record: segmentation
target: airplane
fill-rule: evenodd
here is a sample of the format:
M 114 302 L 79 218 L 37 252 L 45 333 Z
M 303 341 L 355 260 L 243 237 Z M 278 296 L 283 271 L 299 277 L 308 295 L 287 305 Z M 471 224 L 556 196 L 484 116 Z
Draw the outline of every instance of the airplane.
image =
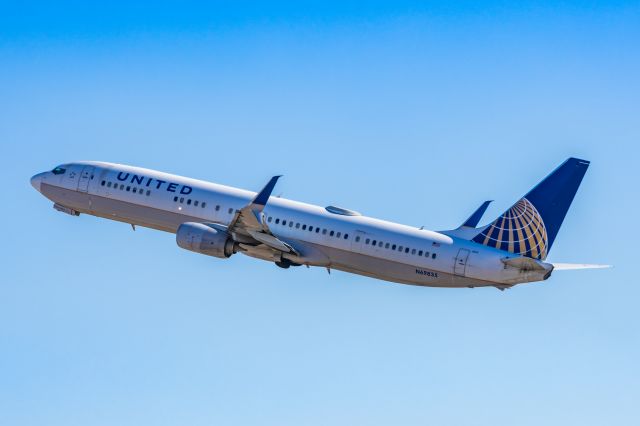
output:
M 273 176 L 258 193 L 241 189 L 137 167 L 105 162 L 87 161 L 64 164 L 30 178 L 32 186 L 52 202 L 56 210 L 74 216 L 86 214 L 130 224 L 134 230 L 138 226 L 174 233 L 178 247 L 194 252 L 223 259 L 238 253 L 275 263 L 278 267 L 312 266 L 338 270 L 402 284 L 433 287 L 468 288 L 491 286 L 503 290 L 518 284 L 547 280 L 554 270 L 601 268 L 609 265 L 549 263 L 545 261 L 590 162 L 575 158 L 569 158 L 499 217 L 484 226 L 477 226 L 491 201 L 486 201 L 457 229 L 437 232 L 364 216 L 356 211 L 336 206 L 323 207 L 271 196 L 280 176 Z

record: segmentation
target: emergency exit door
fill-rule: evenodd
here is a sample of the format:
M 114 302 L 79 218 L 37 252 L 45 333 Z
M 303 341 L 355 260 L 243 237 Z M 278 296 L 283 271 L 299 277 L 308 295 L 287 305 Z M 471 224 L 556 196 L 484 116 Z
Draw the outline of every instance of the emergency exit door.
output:
M 92 166 L 85 166 L 81 172 L 78 184 L 78 191 L 83 192 L 88 192 L 89 183 L 94 178 L 94 172 L 95 168 Z

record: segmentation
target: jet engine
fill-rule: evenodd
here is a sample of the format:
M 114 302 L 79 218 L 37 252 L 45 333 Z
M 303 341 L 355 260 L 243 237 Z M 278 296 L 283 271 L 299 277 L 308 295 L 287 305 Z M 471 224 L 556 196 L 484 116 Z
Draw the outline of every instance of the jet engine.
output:
M 230 237 L 228 233 L 223 231 L 212 228 L 204 224 L 191 222 L 180 224 L 176 234 L 176 241 L 178 246 L 187 250 L 219 258 L 229 258 L 234 252 L 234 242 Z

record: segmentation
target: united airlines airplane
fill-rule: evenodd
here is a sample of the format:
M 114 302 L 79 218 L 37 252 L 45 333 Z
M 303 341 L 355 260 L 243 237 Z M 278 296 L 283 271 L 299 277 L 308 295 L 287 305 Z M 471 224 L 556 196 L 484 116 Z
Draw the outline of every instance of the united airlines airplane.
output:
M 404 284 L 438 287 L 464 287 L 493 286 L 502 290 L 517 284 L 546 280 L 554 269 L 579 269 L 603 267 L 599 265 L 549 263 L 545 261 L 589 164 L 584 160 L 569 158 L 508 210 L 486 226 L 476 227 L 490 202 L 486 200 L 458 229 L 436 232 L 367 217 L 355 211 L 335 206 L 322 207 L 271 196 L 279 176 L 274 176 L 258 193 L 141 168 L 103 162 L 80 162 L 64 164 L 30 178 L 33 187 L 54 203 L 55 210 L 75 216 L 87 214 L 139 226 L 175 233 L 177 246 L 194 252 L 223 259 L 237 253 L 272 262 L 282 268 L 305 265 L 335 269 Z

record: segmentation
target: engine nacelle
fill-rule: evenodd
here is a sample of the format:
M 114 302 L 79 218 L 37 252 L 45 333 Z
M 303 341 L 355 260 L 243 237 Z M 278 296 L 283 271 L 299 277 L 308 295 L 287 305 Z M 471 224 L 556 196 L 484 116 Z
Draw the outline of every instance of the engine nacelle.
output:
M 191 251 L 220 258 L 229 258 L 234 252 L 234 242 L 226 232 L 215 229 L 200 223 L 188 222 L 180 225 L 176 234 L 176 241 L 179 247 Z

